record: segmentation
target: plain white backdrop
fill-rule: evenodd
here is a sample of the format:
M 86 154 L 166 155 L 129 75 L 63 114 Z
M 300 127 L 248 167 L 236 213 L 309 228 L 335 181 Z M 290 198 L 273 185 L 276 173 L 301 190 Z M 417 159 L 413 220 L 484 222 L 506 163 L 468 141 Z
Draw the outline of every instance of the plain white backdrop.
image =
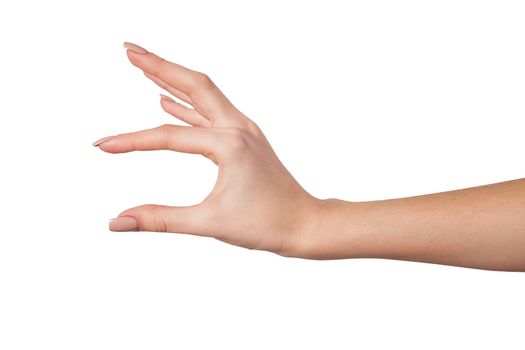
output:
M 165 233 L 109 233 L 106 222 L 128 207 L 149 203 L 180 205 L 199 203 L 213 186 L 217 171 L 213 163 L 202 157 L 165 151 L 110 155 L 90 146 L 99 137 L 178 122 L 159 108 L 159 89 L 128 62 L 121 42 L 132 41 L 170 60 L 207 73 L 240 110 L 259 123 L 285 165 L 312 195 L 358 201 L 424 194 L 525 177 L 523 122 L 525 114 L 525 4 L 520 1 L 324 1 L 263 1 L 5 1 L 0 4 L 0 150 L 1 154 L 0 195 L 0 349 L 403 349 L 484 348 L 524 349 L 525 275 L 387 260 L 308 261 L 234 247 L 213 239 Z

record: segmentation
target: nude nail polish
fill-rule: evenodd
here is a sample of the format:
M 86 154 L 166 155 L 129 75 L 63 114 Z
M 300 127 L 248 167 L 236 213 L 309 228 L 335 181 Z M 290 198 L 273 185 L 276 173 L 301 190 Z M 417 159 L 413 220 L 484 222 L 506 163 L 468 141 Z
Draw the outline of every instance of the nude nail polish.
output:
M 171 102 L 174 102 L 174 100 L 170 97 L 160 93 L 159 95 L 160 95 L 162 99 L 165 99 Z
M 122 216 L 111 219 L 109 222 L 109 229 L 112 231 L 118 232 L 129 231 L 137 231 L 138 229 L 138 225 L 137 221 L 134 217 L 130 216 Z
M 149 52 L 145 49 L 135 44 L 128 42 L 124 42 L 123 45 L 125 48 L 129 50 L 138 54 L 145 54 Z
M 109 140 L 115 136 L 106 136 L 108 137 L 104 137 L 94 142 L 92 145 L 96 147 L 105 142 Z

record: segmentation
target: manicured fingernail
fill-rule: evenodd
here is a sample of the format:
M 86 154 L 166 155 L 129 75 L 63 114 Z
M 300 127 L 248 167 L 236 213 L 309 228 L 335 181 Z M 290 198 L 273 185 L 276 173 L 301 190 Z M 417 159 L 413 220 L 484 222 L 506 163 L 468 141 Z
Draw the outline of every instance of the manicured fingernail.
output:
M 129 231 L 137 231 L 138 229 L 138 225 L 137 221 L 134 217 L 128 216 L 122 216 L 111 219 L 109 222 L 109 229 L 112 231 L 118 232 Z
M 164 95 L 160 93 L 159 95 L 160 95 L 162 99 L 165 99 L 171 102 L 175 102 L 174 101 L 171 97 Z
M 109 140 L 115 136 L 106 136 L 108 137 L 104 137 L 94 142 L 92 145 L 96 147 L 105 142 Z
M 148 51 L 141 47 L 135 44 L 128 42 L 124 42 L 123 45 L 125 48 L 133 52 L 140 54 L 144 54 L 148 53 Z

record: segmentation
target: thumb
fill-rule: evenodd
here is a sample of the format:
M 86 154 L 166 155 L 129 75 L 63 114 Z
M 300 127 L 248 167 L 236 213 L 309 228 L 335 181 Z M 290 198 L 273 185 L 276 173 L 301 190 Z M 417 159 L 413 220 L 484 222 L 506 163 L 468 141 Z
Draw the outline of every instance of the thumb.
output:
M 116 217 L 110 220 L 108 228 L 112 231 L 143 231 L 162 232 L 187 233 L 199 235 L 203 235 L 202 228 L 205 221 L 203 215 L 204 211 L 199 205 L 182 207 L 150 204 L 146 204 L 125 210 Z

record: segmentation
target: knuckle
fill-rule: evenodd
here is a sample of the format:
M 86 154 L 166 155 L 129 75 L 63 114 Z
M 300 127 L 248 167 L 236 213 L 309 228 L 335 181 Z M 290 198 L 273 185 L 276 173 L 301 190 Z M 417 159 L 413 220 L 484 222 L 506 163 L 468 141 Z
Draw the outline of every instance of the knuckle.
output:
M 207 74 L 200 72 L 196 72 L 195 76 L 194 77 L 194 85 L 195 89 L 205 90 L 209 90 L 214 88 L 215 86 L 212 80 Z
M 150 218 L 151 219 L 149 219 L 153 226 L 150 228 L 156 232 L 167 232 L 168 228 L 165 218 L 159 213 L 159 206 L 154 204 L 149 204 L 151 205 L 146 205 L 146 209 Z
M 159 215 L 154 215 L 153 219 L 155 232 L 168 232 L 168 227 L 166 221 L 164 217 Z
M 164 217 L 160 213 L 158 205 L 154 204 L 144 204 L 135 208 L 137 214 L 134 214 L 138 220 L 140 231 L 167 232 L 168 228 L 167 222 Z
M 169 62 L 163 57 L 158 57 L 158 62 L 157 66 L 158 70 L 157 72 L 159 73 L 163 72 L 167 70 L 169 66 Z
M 262 130 L 259 127 L 256 123 L 251 120 L 248 120 L 246 127 L 248 131 L 252 134 L 257 137 L 259 137 L 263 136 Z
M 174 130 L 175 126 L 172 124 L 163 124 L 158 127 L 159 131 L 165 135 L 166 136 L 170 135 Z
M 170 63 L 167 60 L 162 57 L 158 57 L 158 60 L 156 65 L 154 66 L 153 71 L 153 75 L 157 76 L 158 77 L 164 73 L 169 69 L 168 63 Z
M 159 133 L 158 137 L 158 141 L 160 148 L 165 149 L 171 149 L 171 142 L 172 136 L 176 127 L 175 125 L 171 124 L 165 124 L 161 125 L 156 128 Z
M 225 133 L 223 142 L 222 142 L 225 148 L 228 152 L 237 154 L 247 149 L 249 140 L 249 135 L 245 130 L 238 128 L 230 128 L 228 129 L 224 129 Z

